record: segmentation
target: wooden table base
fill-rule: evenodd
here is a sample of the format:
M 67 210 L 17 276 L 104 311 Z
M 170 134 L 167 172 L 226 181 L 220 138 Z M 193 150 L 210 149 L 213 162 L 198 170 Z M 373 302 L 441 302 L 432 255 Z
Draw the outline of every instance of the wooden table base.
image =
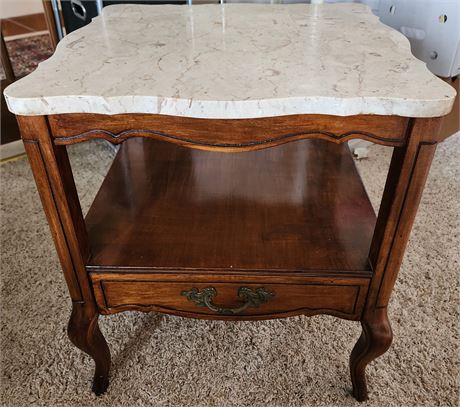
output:
M 198 318 L 244 320 L 275 318 L 291 315 L 327 313 L 342 318 L 361 321 L 362 333 L 351 354 L 350 365 L 354 397 L 361 401 L 367 399 L 365 367 L 390 347 L 392 337 L 387 308 L 437 142 L 440 119 L 414 119 L 391 116 L 357 116 L 343 117 L 311 115 L 255 119 L 225 120 L 176 118 L 156 115 L 101 115 L 69 114 L 46 117 L 18 117 L 23 139 L 53 236 L 73 303 L 68 332 L 73 344 L 93 357 L 96 364 L 93 391 L 99 395 L 107 389 L 110 365 L 110 351 L 98 327 L 98 316 L 127 310 L 156 311 Z M 100 138 L 123 144 L 87 216 L 83 218 L 65 145 Z M 395 147 L 379 213 L 376 219 L 345 142 L 356 137 Z

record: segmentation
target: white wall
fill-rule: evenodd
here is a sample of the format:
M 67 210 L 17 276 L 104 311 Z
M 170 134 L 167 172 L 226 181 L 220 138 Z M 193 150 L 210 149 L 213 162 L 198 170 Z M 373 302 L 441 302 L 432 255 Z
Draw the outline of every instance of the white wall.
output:
M 34 14 L 43 12 L 43 9 L 41 0 L 0 0 L 0 18 L 4 19 L 23 15 Z

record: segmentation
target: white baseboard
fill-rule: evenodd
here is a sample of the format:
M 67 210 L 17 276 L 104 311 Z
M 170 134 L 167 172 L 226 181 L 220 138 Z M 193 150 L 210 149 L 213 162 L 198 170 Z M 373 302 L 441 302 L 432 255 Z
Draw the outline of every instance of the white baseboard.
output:
M 0 146 L 0 161 L 1 161 L 20 155 L 25 153 L 24 145 L 23 144 L 22 140 L 18 140 L 13 142 L 1 145 Z

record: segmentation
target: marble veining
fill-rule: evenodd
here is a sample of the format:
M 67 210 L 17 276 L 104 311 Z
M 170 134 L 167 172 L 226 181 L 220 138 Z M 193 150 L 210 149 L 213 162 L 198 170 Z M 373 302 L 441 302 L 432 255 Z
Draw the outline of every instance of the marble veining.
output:
M 54 55 L 40 65 L 33 73 L 9 86 L 4 92 L 10 110 L 19 115 L 42 115 L 66 113 L 147 113 L 206 118 L 250 118 L 297 114 L 321 114 L 344 115 L 366 114 L 395 115 L 410 117 L 433 117 L 445 115 L 451 110 L 455 94 L 454 89 L 430 73 L 424 63 L 412 56 L 408 40 L 400 33 L 380 23 L 367 6 L 351 3 L 315 5 L 302 4 L 284 5 L 259 5 L 249 4 L 174 6 L 117 5 L 104 8 L 103 13 L 87 26 L 66 36 L 59 44 Z

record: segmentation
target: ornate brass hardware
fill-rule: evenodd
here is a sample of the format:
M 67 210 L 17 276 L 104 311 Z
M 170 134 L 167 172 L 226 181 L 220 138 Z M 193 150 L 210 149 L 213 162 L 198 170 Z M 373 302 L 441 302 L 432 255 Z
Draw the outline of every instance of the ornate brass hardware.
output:
M 208 287 L 201 290 L 194 288 L 188 291 L 182 291 L 181 295 L 185 296 L 189 300 L 194 302 L 199 306 L 204 306 L 217 314 L 232 315 L 240 313 L 250 307 L 254 307 L 255 308 L 266 302 L 274 296 L 274 294 L 265 290 L 262 288 L 258 288 L 253 291 L 253 290 L 247 287 L 240 287 L 238 290 L 238 297 L 245 300 L 244 304 L 236 308 L 228 308 L 220 307 L 212 303 L 213 298 L 217 295 L 217 290 L 213 287 Z

